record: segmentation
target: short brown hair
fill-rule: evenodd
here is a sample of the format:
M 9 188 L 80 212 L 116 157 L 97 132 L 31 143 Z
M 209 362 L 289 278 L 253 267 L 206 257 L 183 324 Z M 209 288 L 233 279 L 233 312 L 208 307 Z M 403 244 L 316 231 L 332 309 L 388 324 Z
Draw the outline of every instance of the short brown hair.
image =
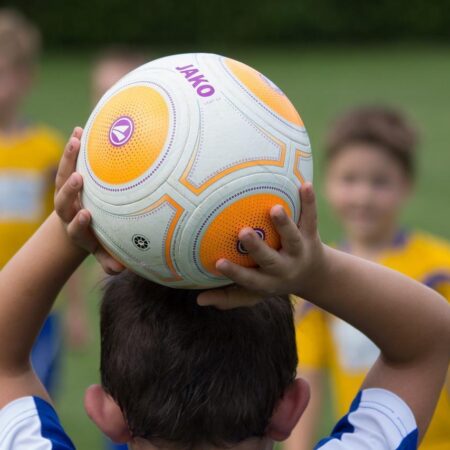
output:
M 212 307 L 200 307 L 196 301 L 199 291 L 171 288 L 159 285 L 126 271 L 111 278 L 105 290 L 101 310 L 101 378 L 103 387 L 121 407 L 133 437 L 145 439 L 155 445 L 169 445 L 182 448 L 193 448 L 204 445 L 229 446 L 249 438 L 263 436 L 276 405 L 296 376 L 297 359 L 292 304 L 288 298 L 271 297 L 252 307 L 221 311 Z
M 94 61 L 94 68 L 106 63 L 114 62 L 118 62 L 126 65 L 131 68 L 135 68 L 149 61 L 149 59 L 146 54 L 142 51 L 133 47 L 124 45 L 113 45 L 106 48 L 96 55 Z
M 39 30 L 24 16 L 18 11 L 11 9 L 0 9 L 0 55 L 6 56 L 14 65 L 30 68 L 36 64 L 40 53 L 41 45 L 41 36 Z
M 344 113 L 334 121 L 327 134 L 325 152 L 327 163 L 347 145 L 360 143 L 371 144 L 392 156 L 401 166 L 407 176 L 412 178 L 415 173 L 415 155 L 418 138 L 417 131 L 401 112 L 392 108 L 383 106 L 363 106 Z

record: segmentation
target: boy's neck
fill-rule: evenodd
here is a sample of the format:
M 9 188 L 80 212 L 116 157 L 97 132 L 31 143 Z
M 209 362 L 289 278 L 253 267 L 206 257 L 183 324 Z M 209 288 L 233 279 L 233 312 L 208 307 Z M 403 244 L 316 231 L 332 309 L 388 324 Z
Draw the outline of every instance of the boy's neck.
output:
M 7 135 L 13 134 L 17 132 L 22 126 L 22 125 L 18 111 L 9 112 L 1 111 L 0 114 L 0 134 Z
M 264 450 L 272 450 L 274 447 L 274 441 L 266 437 L 261 439 L 257 438 L 253 438 L 245 440 L 234 446 L 230 447 L 225 447 L 222 449 L 218 447 L 209 446 L 207 445 L 195 447 L 195 450 Z M 147 441 L 142 439 L 138 439 L 129 444 L 129 448 L 133 450 L 176 450 L 183 447 L 170 446 L 164 447 L 160 447 L 154 446 Z
M 362 258 L 374 261 L 378 259 L 381 253 L 393 247 L 393 245 L 399 232 L 397 226 L 392 226 L 388 231 L 369 237 L 347 236 L 346 245 L 349 252 L 354 255 Z

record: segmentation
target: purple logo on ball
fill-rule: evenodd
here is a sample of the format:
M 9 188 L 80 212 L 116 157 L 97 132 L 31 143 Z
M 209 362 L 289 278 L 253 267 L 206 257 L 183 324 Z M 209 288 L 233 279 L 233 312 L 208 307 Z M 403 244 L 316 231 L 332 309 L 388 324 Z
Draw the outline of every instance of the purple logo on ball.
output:
M 129 141 L 133 134 L 134 128 L 134 124 L 131 118 L 126 116 L 122 116 L 115 121 L 112 125 L 109 132 L 109 139 L 112 145 L 117 147 L 121 146 L 125 144 Z

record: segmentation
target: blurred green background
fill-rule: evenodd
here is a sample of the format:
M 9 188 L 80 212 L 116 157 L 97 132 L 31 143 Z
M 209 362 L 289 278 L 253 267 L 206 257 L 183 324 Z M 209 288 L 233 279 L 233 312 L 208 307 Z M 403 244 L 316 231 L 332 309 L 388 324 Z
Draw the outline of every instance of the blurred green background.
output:
M 127 42 L 143 48 L 151 58 L 182 51 L 214 51 L 241 60 L 254 67 L 276 82 L 291 99 L 303 117 L 311 139 L 315 160 L 315 182 L 319 195 L 320 230 L 324 241 L 338 239 L 339 230 L 321 195 L 322 137 L 329 121 L 345 108 L 364 103 L 385 103 L 402 108 L 420 129 L 421 135 L 419 175 L 415 195 L 404 212 L 404 223 L 411 228 L 420 228 L 450 239 L 449 177 L 450 157 L 450 92 L 449 87 L 450 61 L 450 2 L 444 0 L 428 2 L 421 0 L 382 1 L 365 6 L 358 1 L 340 2 L 334 0 L 218 2 L 136 1 L 132 3 L 94 0 L 88 2 L 28 1 L 5 2 L 17 7 L 43 27 L 46 47 L 34 90 L 26 106 L 28 117 L 51 124 L 67 136 L 75 124 L 84 125 L 91 109 L 89 92 L 90 72 L 94 54 L 106 44 Z M 88 298 L 92 328 L 92 345 L 79 352 L 68 351 L 64 357 L 64 374 L 57 403 L 63 422 L 79 449 L 102 449 L 100 437 L 83 411 L 82 396 L 87 385 L 98 382 L 98 275 L 92 260 L 86 263 L 89 275 L 83 288 Z M 329 425 L 329 418 L 324 419 L 324 432 Z
M 35 19 L 43 30 L 48 44 L 54 47 L 71 46 L 89 47 L 114 41 L 138 44 L 175 45 L 236 45 L 249 44 L 253 45 L 337 41 L 343 42 L 370 41 L 374 42 L 412 39 L 441 40 L 450 38 L 450 3 L 446 0 L 379 0 L 375 2 L 327 0 L 227 0 L 192 0 L 188 1 L 172 0 L 134 0 L 128 3 L 121 0 L 75 0 L 68 2 L 57 0 L 12 0 L 3 3 L 16 5 Z

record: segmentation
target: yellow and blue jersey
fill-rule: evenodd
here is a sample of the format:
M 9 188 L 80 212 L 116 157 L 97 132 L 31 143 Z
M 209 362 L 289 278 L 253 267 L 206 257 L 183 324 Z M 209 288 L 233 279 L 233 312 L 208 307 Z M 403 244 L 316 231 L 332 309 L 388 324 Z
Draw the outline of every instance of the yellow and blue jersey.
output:
M 44 126 L 29 126 L 23 128 L 20 132 L 10 136 L 0 135 L 0 270 L 36 230 L 53 209 L 54 176 L 63 148 L 63 142 L 56 132 Z
M 330 375 L 336 415 L 340 416 L 346 413 L 368 370 L 379 355 L 379 350 L 372 342 L 356 329 L 344 322 L 304 302 L 299 305 L 299 317 L 297 325 L 297 342 L 299 354 L 300 368 L 311 369 L 327 369 Z M 391 248 L 380 255 L 377 262 L 413 278 L 434 289 L 450 301 L 450 245 L 446 242 L 421 232 L 403 232 L 398 234 Z M 421 446 L 425 450 L 439 450 L 450 447 L 450 395 L 448 389 L 443 389 L 436 410 L 427 433 Z M 365 297 L 361 292 L 361 301 Z

